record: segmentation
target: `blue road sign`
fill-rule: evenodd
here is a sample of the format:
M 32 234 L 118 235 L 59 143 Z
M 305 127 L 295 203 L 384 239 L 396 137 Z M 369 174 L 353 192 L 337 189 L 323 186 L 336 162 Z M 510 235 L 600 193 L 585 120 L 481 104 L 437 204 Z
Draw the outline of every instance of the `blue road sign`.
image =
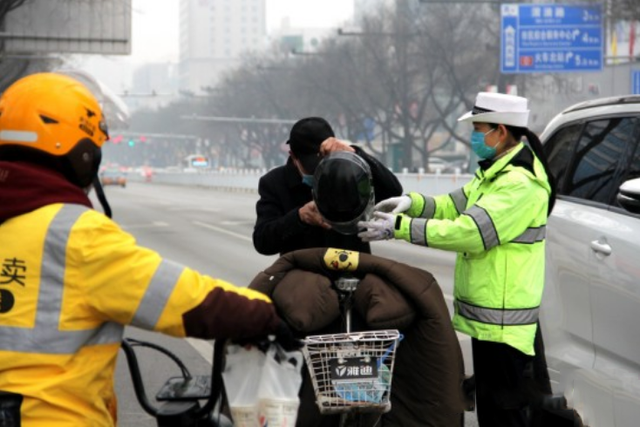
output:
M 604 46 L 602 4 L 580 5 L 542 4 L 501 4 L 501 73 L 565 72 L 598 71 L 603 70 L 603 50 Z
M 636 69 L 632 69 L 631 72 L 631 82 L 632 94 L 640 94 L 640 70 Z

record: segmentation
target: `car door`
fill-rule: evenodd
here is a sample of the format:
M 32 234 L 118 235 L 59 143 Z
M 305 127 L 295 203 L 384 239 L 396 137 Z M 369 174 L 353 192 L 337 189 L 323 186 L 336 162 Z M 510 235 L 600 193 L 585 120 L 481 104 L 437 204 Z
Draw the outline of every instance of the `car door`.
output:
M 593 338 L 596 354 L 594 369 L 605 377 L 611 394 L 611 412 L 616 426 L 636 426 L 640 417 L 640 215 L 626 211 L 613 199 L 611 205 L 607 221 L 602 224 L 599 238 L 591 242 L 594 265 L 596 269 L 591 281 L 591 294 L 593 318 Z M 626 180 L 640 177 L 640 116 L 626 120 L 627 126 L 619 137 L 625 138 L 628 149 L 623 158 L 624 166 L 619 179 L 615 179 L 616 191 L 619 185 Z M 605 412 L 593 414 L 594 421 L 603 421 L 595 425 L 602 425 L 610 419 Z M 612 137 L 617 137 L 612 130 Z
M 554 210 L 548 221 L 545 289 L 541 309 L 541 322 L 552 384 L 555 392 L 566 392 L 571 389 L 571 384 L 566 384 L 567 379 L 566 372 L 578 369 L 591 369 L 595 359 L 595 353 L 592 341 L 593 334 L 591 318 L 590 290 L 589 279 L 591 273 L 585 257 L 585 230 L 592 230 L 597 222 L 593 220 L 599 213 L 602 208 L 577 203 L 566 196 L 564 189 L 570 165 L 573 161 L 584 125 L 580 122 L 562 127 L 553 134 L 544 144 L 550 168 L 557 181 L 558 194 Z
M 549 221 L 548 246 L 549 279 L 559 291 L 560 301 L 554 301 L 563 313 L 560 335 L 569 340 L 558 348 L 552 348 L 551 364 L 556 365 L 573 393 L 570 397 L 586 422 L 593 426 L 614 426 L 621 407 L 632 408 L 636 406 L 625 405 L 616 397 L 623 388 L 619 375 L 623 365 L 640 361 L 640 332 L 637 326 L 640 319 L 640 293 L 634 288 L 638 286 L 638 235 L 639 231 L 636 216 L 615 207 L 617 188 L 629 174 L 629 166 L 637 147 L 638 118 L 631 116 L 596 118 L 566 128 L 565 132 L 572 128 L 580 135 L 566 161 L 561 161 L 560 150 L 548 145 L 550 160 L 559 177 L 559 203 Z

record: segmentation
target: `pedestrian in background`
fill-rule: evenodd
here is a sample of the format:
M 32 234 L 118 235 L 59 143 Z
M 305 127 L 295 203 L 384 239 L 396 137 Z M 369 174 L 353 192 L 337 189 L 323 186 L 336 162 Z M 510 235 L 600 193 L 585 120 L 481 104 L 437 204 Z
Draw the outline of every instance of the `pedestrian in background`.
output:
M 372 177 L 376 202 L 402 194 L 402 187 L 395 175 L 380 162 L 360 148 L 337 139 L 330 125 L 325 119 L 318 117 L 308 117 L 300 120 L 292 126 L 288 143 L 290 150 L 286 164 L 272 170 L 259 179 L 259 199 L 256 205 L 257 218 L 253 234 L 253 243 L 258 252 L 265 255 L 282 254 L 299 249 L 318 247 L 332 247 L 370 253 L 370 244 L 361 241 L 356 234 L 346 235 L 332 229 L 319 212 L 312 195 L 313 175 L 322 158 L 330 153 L 344 151 L 357 154 L 368 164 Z

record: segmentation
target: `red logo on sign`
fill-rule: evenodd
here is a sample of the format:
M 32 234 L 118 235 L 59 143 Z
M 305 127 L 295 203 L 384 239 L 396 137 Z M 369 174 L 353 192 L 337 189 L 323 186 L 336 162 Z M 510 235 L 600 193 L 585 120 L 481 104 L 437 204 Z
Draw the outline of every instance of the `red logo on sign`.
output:
M 521 56 L 520 59 L 520 66 L 533 66 L 533 57 L 531 56 Z

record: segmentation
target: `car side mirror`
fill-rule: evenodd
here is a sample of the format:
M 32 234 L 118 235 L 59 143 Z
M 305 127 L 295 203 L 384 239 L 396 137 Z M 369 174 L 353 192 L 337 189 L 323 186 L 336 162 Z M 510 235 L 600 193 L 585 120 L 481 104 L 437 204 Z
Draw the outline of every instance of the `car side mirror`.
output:
M 637 178 L 626 181 L 619 187 L 619 191 L 617 195 L 617 200 L 620 205 L 625 209 L 630 212 L 635 213 L 640 213 L 640 178 Z

